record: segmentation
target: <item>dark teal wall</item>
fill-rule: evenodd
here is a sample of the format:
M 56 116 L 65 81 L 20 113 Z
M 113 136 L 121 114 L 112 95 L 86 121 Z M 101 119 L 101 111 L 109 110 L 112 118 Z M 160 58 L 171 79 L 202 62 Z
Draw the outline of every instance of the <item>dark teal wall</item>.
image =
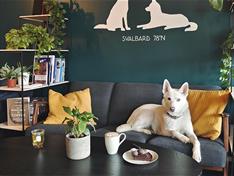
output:
M 198 23 L 199 27 L 197 32 L 184 33 L 183 29 L 176 29 L 165 31 L 161 29 L 155 29 L 144 31 L 135 29 L 137 24 L 146 23 L 150 15 L 143 10 L 150 2 L 150 0 L 129 0 L 130 7 L 128 16 L 129 24 L 133 31 L 126 32 L 111 32 L 104 30 L 94 30 L 92 27 L 98 23 L 104 23 L 108 15 L 111 8 L 117 0 L 76 0 L 80 5 L 81 10 L 77 13 L 71 13 L 69 25 L 69 35 L 72 36 L 72 44 L 68 67 L 68 75 L 71 80 L 115 81 L 154 82 L 161 82 L 165 77 L 175 83 L 187 81 L 192 84 L 219 84 L 219 70 L 221 50 L 220 46 L 226 35 L 229 30 L 229 14 L 226 12 L 217 12 L 212 9 L 207 0 L 157 0 L 161 4 L 163 12 L 172 13 L 181 13 L 188 17 L 189 20 Z M 0 0 L 0 13 L 1 17 L 0 30 L 0 48 L 5 47 L 4 38 L 4 34 L 11 28 L 18 26 L 17 15 L 31 14 L 33 0 Z M 166 41 L 156 42 L 122 42 L 121 40 L 123 35 L 166 35 Z M 0 54 L 0 61 L 1 64 L 8 60 L 12 57 Z
M 220 46 L 229 30 L 229 14 L 226 12 L 217 12 L 212 9 L 207 0 L 158 0 L 162 7 L 162 10 L 167 13 L 181 13 L 188 17 L 189 20 L 198 23 L 199 27 L 196 32 L 189 32 L 185 33 L 182 29 L 174 29 L 166 31 L 159 29 L 155 29 L 144 31 L 135 28 L 137 24 L 146 23 L 149 18 L 149 14 L 144 11 L 144 8 L 150 4 L 151 0 L 129 0 L 129 8 L 128 20 L 132 30 L 127 32 L 110 32 L 106 30 L 94 30 L 93 26 L 99 23 L 104 23 L 112 7 L 116 0 L 78 0 L 81 9 L 78 14 L 73 14 L 71 18 L 72 46 L 71 59 L 69 65 L 69 75 L 72 80 L 116 81 L 151 82 L 161 82 L 165 78 L 177 83 L 187 81 L 192 84 L 219 84 L 219 73 L 220 57 L 221 51 Z M 166 41 L 156 42 L 122 42 L 121 40 L 123 35 L 131 36 L 138 35 L 166 35 Z
M 23 15 L 27 15 L 32 14 L 33 0 L 0 0 L 0 14 L 1 18 L 0 23 L 0 47 L 1 49 L 6 47 L 5 40 L 5 33 L 7 33 L 10 29 L 19 27 L 19 21 L 18 16 Z M 16 59 L 18 62 L 20 57 L 19 54 L 8 54 L 1 52 L 0 55 L 0 66 L 1 66 L 6 62 L 9 64 L 16 64 Z M 30 59 L 31 55 L 26 54 L 24 60 L 26 64 L 32 64 L 32 59 Z

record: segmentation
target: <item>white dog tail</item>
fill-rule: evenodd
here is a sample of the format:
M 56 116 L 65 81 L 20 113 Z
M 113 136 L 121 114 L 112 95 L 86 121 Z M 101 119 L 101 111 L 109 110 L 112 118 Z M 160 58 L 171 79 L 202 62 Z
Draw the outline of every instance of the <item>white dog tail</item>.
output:
M 107 29 L 108 28 L 106 24 L 99 24 L 95 26 L 94 29 Z
M 131 131 L 132 129 L 130 124 L 123 124 L 119 126 L 116 128 L 116 131 L 120 133 L 128 131 Z
M 189 24 L 190 26 L 185 29 L 185 32 L 192 31 L 196 31 L 198 29 L 198 25 L 197 24 L 193 22 L 189 22 Z

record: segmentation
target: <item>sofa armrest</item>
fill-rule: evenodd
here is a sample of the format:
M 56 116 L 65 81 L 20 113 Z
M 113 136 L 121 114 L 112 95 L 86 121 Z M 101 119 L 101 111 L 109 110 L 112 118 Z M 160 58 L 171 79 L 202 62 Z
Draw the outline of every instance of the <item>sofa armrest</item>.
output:
M 229 116 L 231 116 L 227 113 L 223 113 L 222 116 L 223 119 L 222 122 L 223 133 L 224 147 L 227 152 L 229 148 Z
M 234 156 L 233 146 L 234 144 L 233 137 L 234 139 L 234 125 L 232 125 L 234 124 L 230 125 L 230 133 L 229 137 L 230 149 L 232 155 Z

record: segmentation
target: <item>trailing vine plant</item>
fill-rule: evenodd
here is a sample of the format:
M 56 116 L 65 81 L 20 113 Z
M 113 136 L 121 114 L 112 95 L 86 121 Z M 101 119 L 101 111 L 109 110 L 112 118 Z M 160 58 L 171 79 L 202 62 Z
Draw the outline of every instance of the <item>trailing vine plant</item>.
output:
M 54 36 L 54 42 L 56 49 L 60 49 L 64 42 L 63 37 L 65 36 L 65 32 L 64 31 L 66 27 L 66 20 L 65 16 L 67 12 L 64 7 L 63 4 L 59 3 L 58 0 L 45 0 L 44 2 L 45 10 L 51 15 L 49 18 L 49 23 L 50 29 L 49 33 L 53 36 Z M 70 0 L 69 5 L 69 10 L 72 12 L 77 12 L 79 8 L 79 6 L 76 0 Z
M 231 80 L 233 76 L 232 73 L 232 58 L 231 53 L 232 55 L 233 39 L 233 34 L 234 33 L 230 32 L 227 37 L 223 44 L 222 45 L 222 56 L 220 70 L 220 78 L 219 78 L 221 82 L 221 86 L 224 88 L 229 88 L 231 85 Z
M 232 78 L 234 77 L 232 65 L 232 49 L 234 42 L 234 38 L 233 31 L 231 31 L 225 40 L 222 45 L 222 56 L 220 70 L 220 75 L 219 79 L 221 82 L 221 86 L 226 89 L 232 86 L 231 83 Z M 209 2 L 214 9 L 220 11 L 222 10 L 223 6 L 224 0 L 209 0 Z M 230 10 L 232 10 L 234 2 L 232 2 Z

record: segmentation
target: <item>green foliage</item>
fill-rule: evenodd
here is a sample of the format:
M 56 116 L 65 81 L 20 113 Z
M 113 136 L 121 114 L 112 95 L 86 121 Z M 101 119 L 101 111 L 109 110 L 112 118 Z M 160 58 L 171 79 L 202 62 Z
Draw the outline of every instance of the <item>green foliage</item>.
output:
M 222 45 L 222 50 L 223 48 L 222 54 L 222 58 L 221 62 L 222 62 L 220 69 L 220 78 L 219 78 L 221 82 L 221 86 L 224 88 L 229 88 L 231 85 L 231 80 L 232 74 L 231 76 L 232 62 L 232 58 L 231 56 L 233 44 L 233 34 L 234 33 L 230 32 L 227 37 L 226 39 Z
M 32 24 L 25 24 L 19 29 L 11 29 L 7 34 L 6 32 L 5 37 L 7 44 L 7 48 L 10 49 L 26 49 L 30 47 L 35 47 L 36 50 L 37 48 L 37 53 L 35 54 L 39 55 L 43 53 L 46 53 L 50 51 L 55 48 L 54 39 L 54 37 L 49 34 L 46 29 L 41 26 L 37 26 Z
M 45 0 L 44 3 L 46 11 L 51 15 L 49 19 L 50 31 L 50 33 L 53 37 L 54 35 L 54 42 L 56 49 L 60 49 L 64 42 L 62 38 L 66 34 L 62 31 L 66 28 L 65 17 L 66 12 L 62 4 L 61 4 L 56 0 Z
M 209 2 L 214 9 L 218 11 L 221 11 L 223 7 L 223 0 L 209 0 Z
M 14 68 L 16 67 L 12 66 L 10 67 L 6 62 L 5 64 L 2 68 L 1 66 L 0 73 L 0 77 L 4 79 L 16 79 L 18 76 L 18 71 Z
M 84 136 L 88 134 L 89 132 L 88 128 L 87 127 L 88 125 L 92 126 L 95 131 L 95 128 L 93 124 L 94 120 L 97 119 L 92 113 L 86 112 L 80 113 L 79 109 L 75 107 L 76 108 L 71 109 L 70 107 L 63 107 L 64 111 L 72 117 L 72 119 L 67 117 L 66 116 L 63 122 L 63 123 L 66 122 L 68 127 L 68 133 L 71 133 L 72 136 L 76 138 L 79 138 Z

